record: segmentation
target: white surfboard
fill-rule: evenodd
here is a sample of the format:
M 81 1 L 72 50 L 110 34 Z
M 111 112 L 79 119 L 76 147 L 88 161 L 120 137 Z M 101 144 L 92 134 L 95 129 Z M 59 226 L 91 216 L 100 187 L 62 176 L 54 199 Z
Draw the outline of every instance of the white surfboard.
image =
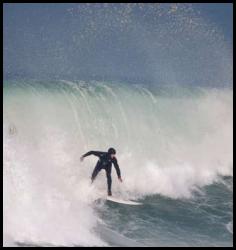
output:
M 110 201 L 122 204 L 133 205 L 142 205 L 142 203 L 132 201 L 128 200 L 124 200 L 110 196 L 106 196 L 108 197 L 106 199 Z

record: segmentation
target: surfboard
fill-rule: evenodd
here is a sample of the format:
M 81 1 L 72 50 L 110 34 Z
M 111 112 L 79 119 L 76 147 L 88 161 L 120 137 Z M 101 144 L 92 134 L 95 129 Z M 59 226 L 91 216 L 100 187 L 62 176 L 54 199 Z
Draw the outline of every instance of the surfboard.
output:
M 122 204 L 131 205 L 142 205 L 142 203 L 136 202 L 129 200 L 124 200 L 110 196 L 106 196 L 108 197 L 106 199 L 113 202 Z

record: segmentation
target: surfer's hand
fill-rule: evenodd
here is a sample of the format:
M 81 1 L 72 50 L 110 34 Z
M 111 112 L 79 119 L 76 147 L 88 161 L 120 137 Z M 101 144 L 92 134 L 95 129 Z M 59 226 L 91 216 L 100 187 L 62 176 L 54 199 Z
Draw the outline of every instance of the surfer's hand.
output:
M 82 155 L 80 158 L 81 163 L 83 161 L 84 157 Z
M 122 178 L 120 177 L 118 178 L 120 182 L 123 182 Z

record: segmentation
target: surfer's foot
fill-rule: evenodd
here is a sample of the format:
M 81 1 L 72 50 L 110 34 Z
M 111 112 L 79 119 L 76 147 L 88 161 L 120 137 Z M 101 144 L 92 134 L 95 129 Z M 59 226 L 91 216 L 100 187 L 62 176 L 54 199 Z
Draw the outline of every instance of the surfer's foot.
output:
M 112 195 L 111 191 L 108 191 L 108 196 L 112 196 Z

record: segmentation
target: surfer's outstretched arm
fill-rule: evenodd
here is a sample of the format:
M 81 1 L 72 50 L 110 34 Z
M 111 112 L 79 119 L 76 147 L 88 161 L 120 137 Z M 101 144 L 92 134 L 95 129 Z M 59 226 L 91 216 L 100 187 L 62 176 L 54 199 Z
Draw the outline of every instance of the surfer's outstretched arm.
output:
M 90 151 L 88 152 L 83 155 L 82 155 L 80 159 L 81 159 L 82 162 L 83 160 L 83 158 L 89 156 L 90 155 L 94 155 L 100 157 L 104 154 L 104 152 L 96 151 Z
M 114 158 L 113 161 L 113 163 L 117 173 L 118 179 L 122 182 L 121 174 L 119 166 L 116 158 Z

